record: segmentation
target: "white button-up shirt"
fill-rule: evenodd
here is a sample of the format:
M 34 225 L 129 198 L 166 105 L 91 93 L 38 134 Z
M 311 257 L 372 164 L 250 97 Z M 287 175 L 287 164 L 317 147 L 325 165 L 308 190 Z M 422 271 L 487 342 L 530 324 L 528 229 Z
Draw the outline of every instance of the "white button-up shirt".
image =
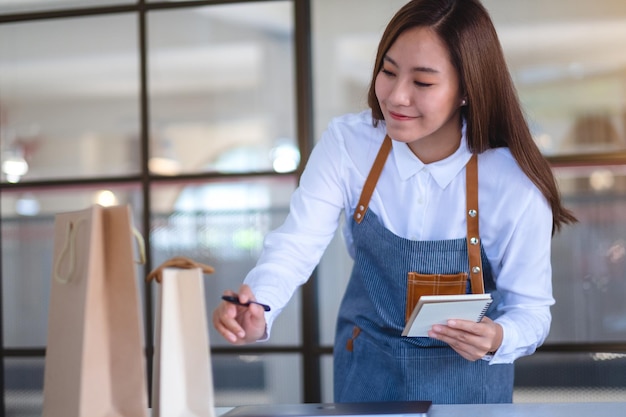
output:
M 246 277 L 245 282 L 250 285 L 257 299 L 272 306 L 273 311 L 266 313 L 268 335 L 275 317 L 287 303 L 297 288 L 309 278 L 340 223 L 340 215 L 344 212 L 348 220 L 343 231 L 349 254 L 354 254 L 349 217 L 353 214 L 368 174 L 386 133 L 384 121 L 374 129 L 370 111 L 350 114 L 332 120 L 310 157 L 298 187 L 292 196 L 289 215 L 283 225 L 266 236 L 263 251 L 257 265 Z M 551 279 L 551 264 L 552 212 L 544 196 L 521 170 L 507 148 L 490 149 L 479 155 L 479 196 L 480 236 L 502 299 L 499 309 L 504 314 L 496 320 L 503 328 L 503 343 L 490 363 L 510 363 L 519 357 L 533 353 L 547 336 L 551 320 L 550 307 L 553 303 Z M 429 164 L 422 163 L 404 143 L 393 141 L 393 146 L 372 196 L 369 206 L 388 230 L 401 237 L 413 240 L 446 240 L 466 237 L 466 197 L 464 167 L 471 155 L 466 146 L 465 128 L 458 149 L 448 158 Z

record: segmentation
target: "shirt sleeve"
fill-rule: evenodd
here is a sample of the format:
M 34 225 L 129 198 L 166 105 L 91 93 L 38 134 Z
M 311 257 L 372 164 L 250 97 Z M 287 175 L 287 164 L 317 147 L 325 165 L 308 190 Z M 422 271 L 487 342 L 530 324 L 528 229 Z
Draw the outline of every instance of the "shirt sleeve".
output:
M 503 343 L 492 357 L 484 358 L 492 364 L 511 363 L 517 358 L 532 354 L 544 341 L 548 335 L 551 322 L 550 306 L 554 304 L 552 293 L 551 247 L 552 231 L 552 211 L 546 200 L 538 190 L 534 188 L 534 192 L 527 193 L 526 199 L 515 201 L 519 213 L 505 246 L 499 272 L 496 279 L 496 286 L 502 300 L 498 310 L 503 314 L 495 320 L 503 329 Z
M 329 130 L 322 137 L 312 152 L 300 180 L 300 184 L 291 197 L 289 213 L 284 223 L 265 237 L 262 253 L 256 265 L 245 278 L 244 283 L 248 284 L 258 300 L 271 306 L 272 310 L 266 313 L 267 331 L 264 340 L 269 338 L 273 322 L 291 298 L 298 287 L 307 281 L 334 235 L 338 226 L 344 200 L 341 176 L 343 156 L 339 139 Z

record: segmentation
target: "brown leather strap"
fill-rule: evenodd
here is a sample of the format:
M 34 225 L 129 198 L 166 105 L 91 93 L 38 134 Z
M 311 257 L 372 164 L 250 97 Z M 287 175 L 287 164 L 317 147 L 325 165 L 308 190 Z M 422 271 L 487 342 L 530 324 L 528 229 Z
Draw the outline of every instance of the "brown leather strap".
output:
M 484 293 L 484 287 L 480 246 L 478 211 L 478 172 L 477 155 L 473 154 L 466 166 L 466 191 L 467 245 L 469 261 L 470 275 L 470 282 L 472 293 Z M 353 215 L 354 220 L 358 223 L 362 221 L 368 208 L 370 200 L 392 146 L 390 137 L 386 136 L 381 146 L 364 185 L 358 204 Z
M 358 223 L 362 221 L 368 208 L 369 202 L 391 149 L 392 147 L 392 143 L 390 137 L 386 136 L 379 150 L 365 183 L 357 206 L 353 215 L 354 220 Z
M 478 172 L 477 155 L 473 154 L 466 166 L 466 200 L 467 246 L 469 261 L 471 291 L 475 294 L 480 294 L 484 293 L 484 286 L 481 255 L 480 244 L 478 202 Z

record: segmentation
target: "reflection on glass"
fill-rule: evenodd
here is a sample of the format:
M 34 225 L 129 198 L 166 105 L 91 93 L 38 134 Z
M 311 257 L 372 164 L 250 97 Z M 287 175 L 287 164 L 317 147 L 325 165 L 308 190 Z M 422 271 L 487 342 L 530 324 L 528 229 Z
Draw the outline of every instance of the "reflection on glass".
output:
M 14 183 L 22 181 L 60 178 L 128 175 L 139 172 L 139 81 L 136 16 L 118 14 L 76 19 L 57 19 L 0 25 L 0 111 L 1 181 Z
M 152 192 L 154 211 L 151 221 L 150 237 L 154 264 L 158 265 L 175 256 L 185 256 L 214 267 L 215 271 L 205 282 L 207 309 L 210 314 L 220 301 L 220 297 L 225 289 L 237 290 L 248 272 L 254 267 L 261 252 L 264 237 L 270 231 L 282 224 L 288 212 L 289 200 L 295 186 L 295 178 L 279 178 L 254 180 L 180 184 L 155 186 Z M 300 301 L 297 294 L 278 318 L 268 344 L 296 345 L 300 343 L 299 333 L 300 323 L 298 312 Z M 224 346 L 229 345 L 210 325 L 212 345 Z
M 151 147 L 149 168 L 154 174 L 167 175 L 194 172 L 209 172 L 294 171 L 300 159 L 296 149 L 294 98 L 292 1 L 275 1 L 211 6 L 174 10 L 156 11 L 149 13 L 149 73 L 151 124 Z
M 3 333 L 5 347 L 42 347 L 46 346 L 48 306 L 52 273 L 54 246 L 54 217 L 56 213 L 81 210 L 98 203 L 98 196 L 104 193 L 109 198 L 114 197 L 117 204 L 130 204 L 135 225 L 141 225 L 141 194 L 138 187 L 108 186 L 100 188 L 89 188 L 73 190 L 58 190 L 23 192 L 12 192 L 3 190 L 1 202 L 2 206 L 2 224 L 1 228 L 2 250 L 2 280 Z M 144 275 L 143 266 L 137 266 L 137 278 L 141 281 Z
M 566 206 L 572 209 L 579 220 L 578 224 L 564 228 L 553 240 L 553 281 L 556 304 L 553 308 L 553 325 L 548 341 L 555 342 L 612 342 L 626 339 L 626 306 L 622 300 L 626 290 L 626 167 L 606 167 L 560 168 L 556 172 Z

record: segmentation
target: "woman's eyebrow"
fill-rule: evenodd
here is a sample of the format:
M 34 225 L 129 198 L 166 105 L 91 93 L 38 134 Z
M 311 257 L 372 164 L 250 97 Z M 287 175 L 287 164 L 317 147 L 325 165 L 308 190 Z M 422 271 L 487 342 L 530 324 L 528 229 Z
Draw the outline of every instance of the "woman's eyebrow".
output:
M 412 69 L 413 72 L 421 72 L 433 74 L 437 74 L 440 72 L 434 68 L 422 66 L 418 66 L 413 68 Z M 383 61 L 386 61 L 397 67 L 400 66 L 393 59 L 388 56 L 384 56 Z

